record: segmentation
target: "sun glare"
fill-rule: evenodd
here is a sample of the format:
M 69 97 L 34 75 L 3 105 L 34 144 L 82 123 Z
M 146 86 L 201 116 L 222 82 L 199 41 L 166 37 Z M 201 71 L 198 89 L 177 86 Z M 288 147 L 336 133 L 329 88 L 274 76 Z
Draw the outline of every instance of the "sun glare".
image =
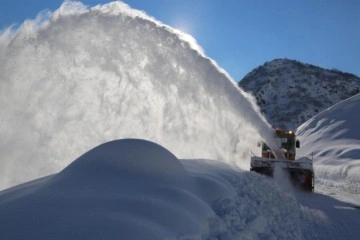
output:
M 192 35 L 193 33 L 193 27 L 191 22 L 189 21 L 184 17 L 177 17 L 177 18 L 173 20 L 173 27 L 185 33 Z

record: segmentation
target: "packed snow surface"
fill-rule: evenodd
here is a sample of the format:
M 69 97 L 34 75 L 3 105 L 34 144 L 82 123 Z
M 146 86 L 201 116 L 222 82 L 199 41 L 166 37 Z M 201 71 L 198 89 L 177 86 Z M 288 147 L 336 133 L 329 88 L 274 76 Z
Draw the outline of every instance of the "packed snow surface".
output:
M 59 171 L 79 155 L 92 147 L 104 142 L 124 138 L 143 138 L 154 141 L 166 147 L 182 158 L 206 158 L 220 160 L 248 168 L 251 149 L 255 150 L 259 135 L 271 142 L 270 128 L 255 106 L 252 97 L 240 90 L 224 71 L 202 53 L 201 49 L 190 36 L 173 29 L 130 7 L 120 1 L 88 8 L 78 2 L 67 1 L 54 13 L 42 13 L 34 20 L 28 20 L 17 30 L 9 29 L 3 32 L 0 38 L 0 189 Z

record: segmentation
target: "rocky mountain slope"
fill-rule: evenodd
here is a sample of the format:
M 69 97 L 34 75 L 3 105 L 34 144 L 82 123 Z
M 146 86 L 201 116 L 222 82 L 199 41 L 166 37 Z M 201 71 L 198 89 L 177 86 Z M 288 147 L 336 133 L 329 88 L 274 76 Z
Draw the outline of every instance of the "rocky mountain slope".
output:
M 360 78 L 352 74 L 342 72 L 334 69 L 330 70 L 307 64 L 295 60 L 281 59 L 276 59 L 259 66 L 248 74 L 239 82 L 239 86 L 246 91 L 250 92 L 254 95 L 261 110 L 273 127 L 295 129 L 316 114 L 329 107 L 360 92 Z

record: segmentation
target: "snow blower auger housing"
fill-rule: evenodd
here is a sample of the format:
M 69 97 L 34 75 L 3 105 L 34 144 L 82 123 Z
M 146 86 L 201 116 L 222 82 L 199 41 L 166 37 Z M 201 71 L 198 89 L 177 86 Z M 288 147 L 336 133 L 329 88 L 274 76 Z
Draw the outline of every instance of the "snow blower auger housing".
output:
M 291 180 L 293 184 L 302 188 L 308 191 L 314 191 L 314 176 L 313 165 L 312 160 L 307 157 L 296 159 L 296 148 L 300 148 L 300 141 L 296 139 L 295 133 L 289 130 L 275 129 L 275 139 L 279 140 L 281 144 L 281 154 L 274 154 L 272 150 L 263 142 L 258 145 L 262 147 L 262 157 L 253 156 L 251 157 L 250 170 L 265 175 L 272 176 L 276 168 L 281 168 L 288 172 Z M 274 157 L 280 155 L 282 157 Z

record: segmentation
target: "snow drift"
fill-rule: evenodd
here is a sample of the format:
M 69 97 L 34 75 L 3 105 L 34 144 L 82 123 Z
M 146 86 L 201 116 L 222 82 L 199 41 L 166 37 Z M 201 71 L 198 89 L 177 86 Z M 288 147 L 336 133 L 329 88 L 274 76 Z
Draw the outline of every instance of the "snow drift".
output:
M 271 132 L 268 125 L 259 113 L 251 97 L 237 88 L 229 76 L 210 59 L 204 55 L 194 39 L 153 19 L 142 12 L 132 9 L 122 2 L 115 2 L 88 8 L 78 2 L 66 1 L 55 13 L 41 13 L 36 20 L 27 21 L 17 30 L 7 29 L 0 37 L 0 189 L 41 176 L 58 172 L 77 156 L 100 143 L 122 138 L 142 138 L 154 141 L 164 146 L 182 158 L 210 158 L 234 163 L 244 168 L 248 167 L 250 149 L 255 149 L 259 134 L 270 142 Z
M 228 165 L 217 161 L 195 160 L 179 160 L 170 152 L 161 146 L 148 141 L 137 139 L 122 139 L 102 144 L 81 156 L 58 174 L 44 178 L 0 192 L 0 239 L 7 239 L 166 239 L 221 239 L 225 240 L 240 239 L 297 239 L 301 238 L 300 217 L 296 202 L 292 196 L 285 194 L 270 181 L 259 175 L 249 172 L 236 171 Z
M 360 169 L 360 134 L 359 130 L 360 114 L 360 94 L 356 95 L 333 106 L 320 113 L 299 127 L 297 131 L 298 137 L 302 142 L 302 146 L 299 152 L 300 156 L 313 154 L 316 181 L 316 185 L 332 187 L 346 193 L 357 194 L 360 203 L 360 189 L 359 185 L 360 177 L 359 173 Z

